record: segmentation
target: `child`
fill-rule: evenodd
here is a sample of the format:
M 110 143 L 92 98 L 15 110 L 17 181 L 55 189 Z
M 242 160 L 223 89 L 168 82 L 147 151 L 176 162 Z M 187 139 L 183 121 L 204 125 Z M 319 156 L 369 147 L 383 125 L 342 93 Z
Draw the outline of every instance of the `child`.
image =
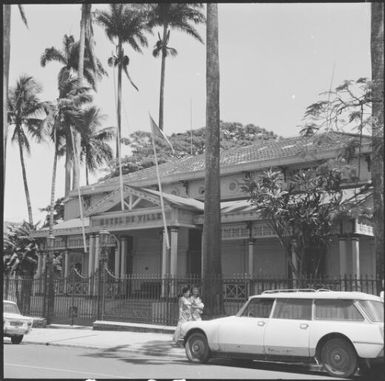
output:
M 203 312 L 204 305 L 199 295 L 199 291 L 198 287 L 193 287 L 193 289 L 191 299 L 191 304 L 192 320 L 202 320 L 201 315 Z

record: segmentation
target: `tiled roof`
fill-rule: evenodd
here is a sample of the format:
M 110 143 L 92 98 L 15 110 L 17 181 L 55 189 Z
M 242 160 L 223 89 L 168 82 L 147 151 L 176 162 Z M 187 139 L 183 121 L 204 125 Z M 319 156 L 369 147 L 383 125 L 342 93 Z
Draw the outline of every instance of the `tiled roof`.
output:
M 332 132 L 327 135 L 321 134 L 308 137 L 299 136 L 274 140 L 262 141 L 252 145 L 239 147 L 221 151 L 220 166 L 222 170 L 228 167 L 232 167 L 244 164 L 261 162 L 292 157 L 299 156 L 306 150 L 313 152 L 332 150 L 340 148 L 350 140 L 357 135 L 336 132 Z M 167 176 L 178 175 L 181 181 L 185 175 L 204 170 L 205 166 L 205 154 L 195 156 L 178 159 L 174 159 L 159 166 L 160 175 L 163 179 Z M 156 183 L 156 174 L 155 167 L 151 167 L 135 172 L 123 176 L 123 181 L 128 184 L 134 184 L 139 181 L 153 179 Z M 118 183 L 118 176 L 104 181 L 94 185 L 106 185 Z M 363 143 L 370 142 L 370 136 L 363 136 Z

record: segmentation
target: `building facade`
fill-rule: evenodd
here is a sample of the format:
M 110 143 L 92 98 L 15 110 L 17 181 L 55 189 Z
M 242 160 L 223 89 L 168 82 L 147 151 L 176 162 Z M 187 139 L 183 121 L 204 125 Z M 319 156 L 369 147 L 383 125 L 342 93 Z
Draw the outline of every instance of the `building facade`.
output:
M 90 276 L 100 267 L 101 240 L 100 233 L 106 230 L 110 233 L 107 242 L 103 242 L 107 255 L 107 267 L 117 278 L 133 274 L 142 276 L 167 275 L 173 277 L 182 277 L 201 273 L 201 245 L 204 205 L 204 154 L 169 162 L 159 166 L 160 171 L 170 246 L 167 251 L 164 236 L 160 194 L 157 189 L 157 179 L 154 167 L 128 174 L 123 176 L 123 191 L 124 207 L 122 211 L 119 178 L 114 178 L 81 188 L 84 216 L 81 221 L 77 191 L 72 191 L 65 201 L 64 221 L 54 226 L 55 251 L 63 253 L 63 276 L 67 275 L 72 266 L 85 276 Z M 339 155 L 341 149 L 353 136 L 349 134 L 333 133 L 326 139 L 320 139 L 316 136 L 287 138 L 259 143 L 221 152 L 220 166 L 222 244 L 221 251 L 223 276 L 228 277 L 244 274 L 254 277 L 269 277 L 286 278 L 290 276 L 283 250 L 273 232 L 264 221 L 260 219 L 248 202 L 248 196 L 242 189 L 243 182 L 251 176 L 256 177 L 271 168 L 280 171 L 283 179 L 301 169 L 317 166 L 326 160 L 333 159 Z M 337 229 L 337 235 L 329 247 L 323 271 L 332 277 L 346 274 L 374 276 L 376 272 L 372 229 L 369 223 L 358 218 L 345 220 Z M 346 200 L 354 197 L 357 189 L 370 182 L 371 143 L 369 137 L 364 137 L 358 160 L 358 151 L 344 177 L 345 181 L 343 196 Z M 43 252 L 47 248 L 45 244 L 48 230 L 44 228 L 35 234 L 40 239 Z M 371 207 L 371 194 L 360 194 L 359 201 Z M 40 259 L 36 276 L 39 277 L 44 267 L 44 254 Z M 82 235 L 82 224 L 86 234 L 86 251 Z

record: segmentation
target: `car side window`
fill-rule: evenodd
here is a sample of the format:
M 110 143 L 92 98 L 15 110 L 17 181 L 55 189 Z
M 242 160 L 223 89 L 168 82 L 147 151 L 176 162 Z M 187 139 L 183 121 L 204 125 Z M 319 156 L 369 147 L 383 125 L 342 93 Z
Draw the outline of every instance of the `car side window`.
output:
M 362 315 L 354 305 L 354 300 L 347 300 L 333 299 L 329 300 L 325 299 L 319 299 L 315 301 L 315 320 L 340 320 L 359 321 L 363 321 L 364 319 Z
M 278 298 L 275 307 L 272 317 L 276 319 L 286 319 L 307 320 L 311 320 L 312 304 L 312 299 L 295 299 L 289 298 L 285 299 Z
M 265 318 L 269 318 L 274 301 L 274 298 L 254 298 L 252 299 L 251 299 L 243 312 L 241 316 L 246 317 Z

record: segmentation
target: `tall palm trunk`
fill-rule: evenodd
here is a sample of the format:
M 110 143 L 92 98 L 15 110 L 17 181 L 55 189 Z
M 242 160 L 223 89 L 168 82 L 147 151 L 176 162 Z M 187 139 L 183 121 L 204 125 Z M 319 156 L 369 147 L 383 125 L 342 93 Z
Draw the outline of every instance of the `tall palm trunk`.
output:
M 161 71 L 160 88 L 159 109 L 159 127 L 162 131 L 163 130 L 164 124 L 164 96 L 165 78 L 166 56 L 167 52 L 166 45 L 166 41 L 168 24 L 166 22 L 163 26 L 163 45 L 162 50 Z
M 384 175 L 383 150 L 382 132 L 384 128 L 384 30 L 384 4 L 380 2 L 373 2 L 371 5 L 371 58 L 373 91 L 372 118 L 373 116 L 372 135 L 373 149 L 372 172 L 373 193 L 374 211 L 373 215 L 374 223 L 375 249 L 376 257 L 376 271 L 379 279 L 384 279 L 384 240 L 383 236 L 384 228 L 384 204 L 383 200 L 384 184 L 383 175 Z
M 53 235 L 54 215 L 55 192 L 56 184 L 57 161 L 58 154 L 57 153 L 57 148 L 56 143 L 55 141 L 55 146 L 54 157 L 52 174 L 51 189 L 50 207 L 49 222 L 49 235 Z
M 66 146 L 65 167 L 65 196 L 69 196 L 68 195 L 71 189 L 71 175 L 72 165 L 71 154 L 70 145 L 72 145 L 73 144 L 69 141 L 71 140 L 69 133 L 66 139 Z
M 221 248 L 220 191 L 220 120 L 219 97 L 219 66 L 218 43 L 218 15 L 217 4 L 213 3 L 207 3 L 207 39 L 206 52 L 207 56 L 206 71 L 206 137 L 205 146 L 206 150 L 205 163 L 205 188 L 204 219 L 202 245 L 202 259 L 203 297 L 205 301 L 205 309 L 208 316 L 218 316 L 224 314 L 222 283 Z
M 87 4 L 82 4 L 81 11 L 80 34 L 79 51 L 78 74 L 79 82 L 81 86 L 83 85 L 84 71 L 85 42 L 85 34 L 87 11 Z M 81 144 L 79 131 L 73 130 L 74 143 L 73 156 L 74 156 L 73 165 L 73 180 L 72 189 L 76 189 L 79 187 L 80 177 L 80 156 Z
M 21 135 L 19 132 L 18 137 L 18 143 L 19 147 L 20 159 L 22 170 L 22 172 L 24 187 L 26 198 L 28 212 L 29 222 L 32 226 L 33 224 L 32 210 L 30 196 L 27 180 L 25 165 L 24 156 L 23 150 L 21 142 Z
M 10 34 L 11 12 L 11 5 L 6 3 L 3 7 L 3 100 L 3 141 L 3 192 L 5 188 L 6 166 L 6 158 L 7 138 L 8 134 L 7 111 L 7 103 L 6 101 L 8 93 L 9 70 L 10 54 Z
M 122 73 L 123 65 L 122 58 L 123 54 L 122 49 L 122 42 L 119 38 L 118 51 L 118 55 L 119 59 L 118 64 L 118 88 L 117 93 L 118 91 L 117 98 L 117 117 L 118 133 L 116 139 L 116 157 L 118 160 L 120 147 L 121 131 L 121 106 L 122 90 L 121 85 L 122 87 Z
M 86 163 L 85 167 L 86 183 L 87 187 L 89 184 L 89 171 Z

